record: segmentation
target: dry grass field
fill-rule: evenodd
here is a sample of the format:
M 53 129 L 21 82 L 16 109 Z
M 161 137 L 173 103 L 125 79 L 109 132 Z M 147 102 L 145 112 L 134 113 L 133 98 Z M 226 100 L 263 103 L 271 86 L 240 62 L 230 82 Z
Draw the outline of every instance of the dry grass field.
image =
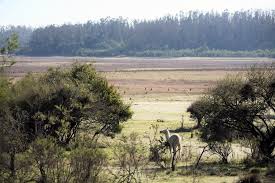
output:
M 184 127 L 189 128 L 196 124 L 190 119 L 186 110 L 188 106 L 211 87 L 219 80 L 230 74 L 234 74 L 241 73 L 249 67 L 256 64 L 261 65 L 274 63 L 275 59 L 261 58 L 152 58 L 107 58 L 45 57 L 16 57 L 16 64 L 9 72 L 11 76 L 18 79 L 29 72 L 37 73 L 46 71 L 50 67 L 69 67 L 73 62 L 88 63 L 93 63 L 97 70 L 102 72 L 102 75 L 106 77 L 108 81 L 118 89 L 126 103 L 130 103 L 134 112 L 133 118 L 124 124 L 122 134 L 129 134 L 136 131 L 143 138 L 144 135 L 153 133 L 150 129 L 151 124 L 158 124 L 160 129 L 168 128 L 174 130 L 179 128 L 181 124 L 182 114 L 184 121 Z M 233 165 L 224 170 L 219 169 L 218 165 L 212 164 L 205 167 L 210 167 L 210 173 L 206 173 L 202 172 L 197 178 L 190 175 L 186 175 L 186 162 L 179 162 L 177 172 L 163 171 L 156 172 L 156 176 L 153 180 L 148 178 L 147 182 L 200 182 L 204 183 L 211 182 L 233 182 L 237 180 L 240 167 Z M 191 132 L 185 132 L 180 134 L 183 138 L 185 147 L 192 147 L 192 154 L 188 163 L 194 161 L 200 152 L 200 148 L 203 144 L 195 137 L 191 138 Z M 230 160 L 237 162 L 243 158 L 245 149 L 241 149 L 238 145 L 233 145 L 236 152 Z M 217 157 L 206 158 L 202 159 L 204 163 L 214 162 L 217 161 Z M 157 122 L 158 118 L 165 122 Z M 144 141 L 146 144 L 146 137 Z

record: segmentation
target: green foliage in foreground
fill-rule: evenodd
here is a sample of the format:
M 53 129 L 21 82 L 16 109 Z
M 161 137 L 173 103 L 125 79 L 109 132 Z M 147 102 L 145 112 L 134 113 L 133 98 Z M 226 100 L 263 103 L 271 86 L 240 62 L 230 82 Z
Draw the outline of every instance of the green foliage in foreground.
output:
M 74 183 L 81 182 L 85 183 L 92 182 L 99 183 L 108 182 L 108 175 L 106 176 L 103 171 L 107 163 L 107 155 L 101 149 L 95 148 L 95 144 L 91 141 L 86 139 L 79 139 L 78 142 L 83 142 L 82 145 L 68 151 L 58 145 L 54 139 L 50 138 L 39 138 L 32 142 L 25 151 L 16 155 L 15 160 L 15 173 L 12 177 L 8 167 L 9 163 L 7 154 L 1 153 L 0 165 L 0 182 L 22 182 L 45 183 Z M 88 142 L 90 146 L 87 146 Z
M 93 141 L 89 135 L 82 135 L 79 136 L 65 148 L 59 145 L 55 139 L 49 137 L 45 138 L 37 138 L 36 140 L 29 144 L 26 150 L 16 154 L 14 158 L 15 171 L 13 175 L 10 174 L 9 163 L 9 158 L 8 154 L 1 152 L 0 157 L 0 182 L 22 182 L 45 183 L 76 183 L 80 182 L 87 183 L 93 182 L 94 183 L 121 182 L 142 182 L 143 171 L 147 164 L 148 163 L 147 150 L 146 146 L 142 143 L 140 138 L 137 134 L 133 134 L 119 138 L 119 142 L 114 142 L 110 148 L 112 151 L 113 158 L 111 159 L 110 155 L 103 149 L 98 147 L 98 143 Z
M 113 87 L 109 86 L 105 78 L 99 76 L 95 69 L 88 65 L 76 65 L 71 69 L 66 70 L 54 69 L 50 70 L 41 76 L 29 75 L 15 84 L 13 90 L 15 95 L 10 105 L 10 109 L 12 112 L 12 118 L 17 121 L 23 124 L 25 133 L 28 134 L 29 141 L 38 135 L 49 136 L 55 137 L 62 144 L 67 144 L 76 134 L 79 129 L 83 128 L 101 133 L 107 134 L 114 133 L 119 127 L 119 123 L 125 121 L 131 117 L 130 106 L 123 103 L 119 95 Z M 16 116 L 20 114 L 20 119 Z
M 15 179 L 17 172 L 17 155 L 25 152 L 32 148 L 35 154 L 42 156 L 42 151 L 51 152 L 42 148 L 58 149 L 56 147 L 67 147 L 70 142 L 81 132 L 90 133 L 92 137 L 91 142 L 95 141 L 98 134 L 112 135 L 118 132 L 120 128 L 119 124 L 125 121 L 131 117 L 132 113 L 129 105 L 125 105 L 119 95 L 113 87 L 108 84 L 107 80 L 99 75 L 91 65 L 74 65 L 72 68 L 63 70 L 59 69 L 51 69 L 47 73 L 39 75 L 34 75 L 30 74 L 14 84 L 9 83 L 5 77 L 0 78 L 0 154 L 1 152 L 0 161 L 0 173 L 8 177 L 12 180 Z M 45 174 L 46 170 L 40 168 L 45 165 L 40 158 L 37 159 L 33 157 L 39 169 L 41 175 L 41 179 L 46 180 Z M 45 161 L 53 161 L 54 157 L 50 155 Z M 47 139 L 52 139 L 54 144 L 48 144 Z M 33 147 L 31 143 L 36 143 L 37 146 Z M 36 141 L 41 138 L 46 140 Z

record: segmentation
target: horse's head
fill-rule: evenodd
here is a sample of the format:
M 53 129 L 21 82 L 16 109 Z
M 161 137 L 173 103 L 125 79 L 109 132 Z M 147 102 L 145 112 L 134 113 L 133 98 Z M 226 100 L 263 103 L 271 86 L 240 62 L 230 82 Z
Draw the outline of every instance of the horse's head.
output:
M 159 132 L 162 133 L 166 135 L 170 134 L 169 130 L 167 129 L 169 128 L 162 130 Z

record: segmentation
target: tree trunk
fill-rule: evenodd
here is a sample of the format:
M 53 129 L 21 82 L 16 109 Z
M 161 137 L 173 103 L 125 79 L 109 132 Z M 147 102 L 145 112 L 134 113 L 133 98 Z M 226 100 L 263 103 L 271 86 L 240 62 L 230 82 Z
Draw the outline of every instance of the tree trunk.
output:
M 201 128 L 201 123 L 202 119 L 200 117 L 197 122 L 197 128 Z
M 44 169 L 42 164 L 40 164 L 39 167 L 40 172 L 41 176 L 40 181 L 39 179 L 39 183 L 47 183 L 47 177 Z
M 172 171 L 175 171 L 176 169 L 176 151 L 173 151 L 173 154 L 171 167 Z
M 274 147 L 270 141 L 270 139 L 266 140 L 264 140 L 260 142 L 259 146 L 260 154 L 261 152 L 261 157 L 260 157 L 263 162 L 263 163 L 267 163 L 273 160 L 272 154 L 274 149 Z
M 13 180 L 14 179 L 16 175 L 15 164 L 15 153 L 13 150 L 10 154 L 10 176 Z
M 197 129 L 201 128 L 201 123 L 202 119 L 198 118 L 197 120 L 197 124 L 196 125 L 193 129 Z
M 207 147 L 210 147 L 207 145 L 205 146 L 204 146 L 202 151 L 199 157 L 195 166 L 195 170 L 197 168 L 201 159 L 203 155 L 207 150 Z
M 222 163 L 224 164 L 228 164 L 228 160 L 227 157 L 222 157 Z

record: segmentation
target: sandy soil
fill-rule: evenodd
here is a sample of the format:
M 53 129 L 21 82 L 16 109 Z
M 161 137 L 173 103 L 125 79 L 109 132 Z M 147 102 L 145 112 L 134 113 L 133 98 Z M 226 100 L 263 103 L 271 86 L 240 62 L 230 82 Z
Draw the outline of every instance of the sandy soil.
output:
M 12 77 L 19 78 L 30 72 L 37 73 L 44 72 L 51 67 L 68 67 L 75 62 L 84 63 L 92 63 L 98 71 L 103 71 L 103 75 L 108 79 L 111 84 L 118 88 L 121 94 L 126 95 L 144 95 L 158 93 L 164 93 L 193 94 L 198 94 L 202 93 L 215 84 L 217 80 L 221 79 L 228 74 L 235 74 L 244 70 L 253 65 L 258 64 L 259 66 L 274 63 L 275 59 L 263 58 L 219 58 L 197 57 L 167 58 L 138 58 L 134 57 L 112 58 L 77 57 L 15 57 L 16 64 L 8 71 Z
M 16 72 L 39 72 L 51 67 L 59 66 L 63 67 L 75 62 L 82 62 L 94 63 L 95 67 L 100 71 L 122 71 L 145 70 L 225 70 L 223 69 L 229 70 L 242 69 L 250 66 L 256 64 L 268 64 L 275 61 L 275 59 L 265 58 L 227 58 L 205 57 L 191 57 L 169 58 L 138 58 L 134 57 L 110 58 L 80 57 L 16 57 L 17 64 L 14 66 L 13 70 Z

